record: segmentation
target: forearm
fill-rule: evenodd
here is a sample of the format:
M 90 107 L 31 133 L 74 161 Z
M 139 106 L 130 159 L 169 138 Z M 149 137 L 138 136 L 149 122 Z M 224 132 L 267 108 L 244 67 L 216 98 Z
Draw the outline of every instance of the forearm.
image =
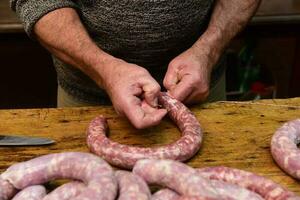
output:
M 194 46 L 201 48 L 206 47 L 207 52 L 213 60 L 218 60 L 225 48 L 230 42 L 247 24 L 253 15 L 254 15 L 261 0 L 217 0 L 215 4 L 210 22 L 207 29 L 203 35 L 199 39 Z
M 45 48 L 46 48 L 53 54 L 65 62 L 80 69 L 89 76 L 101 87 L 103 87 L 103 78 L 100 73 L 104 70 L 104 65 L 105 61 L 113 57 L 103 51 L 92 41 L 80 20 L 79 16 L 74 9 L 70 8 L 63 8 L 51 12 L 46 15 L 39 20 L 34 27 L 34 33 L 36 37 Z

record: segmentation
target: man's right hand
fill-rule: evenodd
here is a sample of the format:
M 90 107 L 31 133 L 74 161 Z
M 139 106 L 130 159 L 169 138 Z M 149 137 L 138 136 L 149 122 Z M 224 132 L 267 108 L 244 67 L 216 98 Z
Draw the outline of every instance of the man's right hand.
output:
M 125 115 L 136 128 L 144 128 L 158 124 L 166 113 L 166 109 L 157 109 L 157 96 L 160 90 L 160 86 L 158 84 L 145 69 L 136 65 L 130 64 L 114 57 L 101 50 L 92 40 L 82 24 L 78 15 L 74 9 L 70 8 L 62 8 L 53 11 L 42 17 L 37 23 L 34 28 L 34 32 L 38 40 L 53 54 L 65 62 L 78 68 L 90 77 L 102 88 L 106 90 L 110 97 L 116 111 L 121 114 Z
M 159 85 L 151 76 L 147 70 L 137 65 L 128 63 L 120 59 L 114 58 L 105 61 L 101 75 L 102 82 L 101 84 L 109 95 L 116 111 L 118 113 L 126 116 L 135 127 L 140 129 L 156 125 L 160 122 L 162 118 L 166 115 L 167 111 L 163 109 L 158 108 L 158 102 L 157 97 L 161 89 Z

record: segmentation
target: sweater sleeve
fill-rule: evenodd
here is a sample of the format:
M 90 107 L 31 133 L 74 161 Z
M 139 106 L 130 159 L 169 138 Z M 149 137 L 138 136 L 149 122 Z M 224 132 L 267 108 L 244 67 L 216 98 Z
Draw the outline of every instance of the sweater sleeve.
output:
M 17 15 L 22 22 L 25 30 L 27 34 L 31 37 L 33 37 L 33 29 L 38 20 L 48 13 L 52 11 L 60 8 L 69 7 L 77 9 L 78 8 L 77 4 L 72 1 L 73 0 L 10 0 L 10 3 L 11 9 L 17 13 Z

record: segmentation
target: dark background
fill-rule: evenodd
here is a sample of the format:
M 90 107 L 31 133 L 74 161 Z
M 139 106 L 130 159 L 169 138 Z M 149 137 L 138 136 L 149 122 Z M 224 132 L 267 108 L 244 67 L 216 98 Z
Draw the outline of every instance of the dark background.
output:
M 298 82 L 300 78 L 300 51 L 299 47 L 300 41 L 300 0 L 263 0 L 261 7 L 247 28 L 232 42 L 227 51 L 228 57 L 227 80 L 228 100 L 248 100 L 264 98 L 284 98 L 300 96 L 300 91 Z M 52 107 L 56 107 L 56 91 L 57 85 L 55 72 L 49 53 L 45 50 L 35 41 L 29 39 L 24 32 L 20 23 L 16 18 L 14 13 L 9 9 L 8 0 L 4 0 L 0 2 L 0 62 L 0 109 L 17 108 L 31 108 Z

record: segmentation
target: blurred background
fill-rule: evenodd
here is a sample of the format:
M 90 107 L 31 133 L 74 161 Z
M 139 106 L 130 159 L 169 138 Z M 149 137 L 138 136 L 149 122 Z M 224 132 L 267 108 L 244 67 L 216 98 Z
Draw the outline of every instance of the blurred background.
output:
M 227 99 L 240 101 L 273 98 L 286 98 L 300 96 L 300 85 L 298 82 L 300 79 L 300 0 L 263 0 L 261 5 L 258 11 L 246 29 L 234 39 L 226 52 L 228 56 L 226 77 L 227 75 Z M 56 78 L 56 74 L 49 53 L 45 50 L 35 41 L 29 39 L 23 30 L 22 25 L 10 9 L 8 0 L 0 0 L 0 61 L 0 109 L 54 107 L 56 106 L 56 91 L 57 87 Z

